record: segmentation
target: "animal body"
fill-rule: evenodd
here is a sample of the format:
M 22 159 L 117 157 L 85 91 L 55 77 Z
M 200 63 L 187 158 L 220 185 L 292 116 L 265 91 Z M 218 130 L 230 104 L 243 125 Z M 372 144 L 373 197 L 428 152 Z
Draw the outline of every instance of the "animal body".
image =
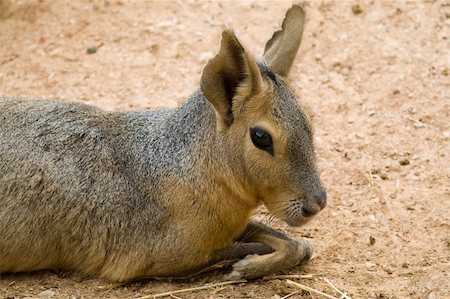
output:
M 150 277 L 187 275 L 224 260 L 237 260 L 227 278 L 255 278 L 295 266 L 312 255 L 312 249 L 307 240 L 296 240 L 279 231 L 250 220 L 253 210 L 264 203 L 272 214 L 292 226 L 300 226 L 326 205 L 326 195 L 316 170 L 311 123 L 288 85 L 286 79 L 300 44 L 303 30 L 304 13 L 301 7 L 294 5 L 287 13 L 281 30 L 276 32 L 267 44 L 263 58 L 257 61 L 245 50 L 232 31 L 224 30 L 219 52 L 204 68 L 199 89 L 181 106 L 174 109 L 110 112 L 79 103 L 6 97 L 0 97 L 0 272 L 17 272 L 57 268 L 74 270 L 116 281 L 126 281 Z

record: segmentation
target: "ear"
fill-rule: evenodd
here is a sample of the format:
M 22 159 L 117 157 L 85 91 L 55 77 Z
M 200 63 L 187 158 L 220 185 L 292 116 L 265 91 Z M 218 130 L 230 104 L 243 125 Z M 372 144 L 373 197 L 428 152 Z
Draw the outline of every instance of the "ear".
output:
M 262 89 L 262 78 L 258 66 L 254 60 L 245 50 L 232 31 L 224 30 L 222 36 L 221 47 L 218 54 L 212 59 L 208 63 L 205 67 L 201 79 L 201 89 L 205 97 L 213 106 L 218 117 L 218 121 L 227 126 L 231 125 L 233 121 L 233 115 L 232 111 L 233 105 L 233 101 L 239 86 L 239 92 L 244 90 L 247 95 L 256 94 Z
M 266 43 L 263 58 L 271 71 L 283 77 L 287 77 L 288 74 L 293 64 L 297 52 L 301 42 L 304 25 L 305 14 L 302 8 L 298 5 L 293 5 L 287 12 L 282 24 L 282 29 L 275 32 L 270 40 Z

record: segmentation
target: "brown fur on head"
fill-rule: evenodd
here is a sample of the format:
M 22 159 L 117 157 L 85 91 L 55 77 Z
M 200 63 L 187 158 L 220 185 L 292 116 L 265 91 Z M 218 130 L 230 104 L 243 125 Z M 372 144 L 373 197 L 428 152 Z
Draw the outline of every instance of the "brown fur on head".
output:
M 291 225 L 300 225 L 322 209 L 325 205 L 326 195 L 316 170 L 311 125 L 305 113 L 285 81 L 290 70 L 300 43 L 303 30 L 304 14 L 300 7 L 294 5 L 287 13 L 281 30 L 276 32 L 266 45 L 263 61 L 257 63 L 239 42 L 233 33 L 227 30 L 223 32 L 220 51 L 205 67 L 201 81 L 201 87 L 205 97 L 215 109 L 217 118 L 217 129 L 229 154 L 228 158 L 234 166 L 237 180 L 242 180 L 237 184 L 245 187 L 246 192 L 240 196 L 249 201 L 256 199 L 264 202 L 271 212 Z

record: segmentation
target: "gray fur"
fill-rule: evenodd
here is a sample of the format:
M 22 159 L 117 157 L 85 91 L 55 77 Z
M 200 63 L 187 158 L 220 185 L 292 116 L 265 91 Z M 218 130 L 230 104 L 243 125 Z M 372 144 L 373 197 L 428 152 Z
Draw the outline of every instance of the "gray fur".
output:
M 165 193 L 161 189 L 161 179 L 170 175 L 187 180 L 192 184 L 201 180 L 191 169 L 195 167 L 196 161 L 191 152 L 196 148 L 199 155 L 211 155 L 212 148 L 193 145 L 205 143 L 213 128 L 210 121 L 213 112 L 200 93 L 196 93 L 186 105 L 177 109 L 118 113 L 105 111 L 82 104 L 43 100 L 38 101 L 18 98 L 0 98 L 0 249 L 0 272 L 16 272 L 58 267 L 81 269 L 85 272 L 100 272 L 111 263 L 127 260 L 134 265 L 120 264 L 116 266 L 126 268 L 152 262 L 151 255 L 171 247 L 155 248 L 151 241 L 156 235 L 170 235 L 170 223 L 166 223 L 169 216 L 159 198 Z M 66 258 L 75 255 L 76 265 Z M 179 252 L 166 253 L 175 256 Z
M 146 277 L 180 275 L 194 271 L 218 259 L 214 256 L 243 256 L 253 245 L 233 247 L 235 241 L 255 242 L 255 251 L 266 255 L 269 262 L 251 261 L 247 270 L 245 259 L 235 265 L 232 276 L 252 278 L 292 266 L 311 255 L 311 248 L 306 241 L 299 242 L 269 228 L 248 223 L 251 212 L 262 202 L 267 204 L 263 190 L 288 191 L 295 195 L 288 199 L 273 199 L 277 206 L 274 213 L 293 225 L 300 225 L 312 215 L 305 215 L 305 208 L 315 215 L 324 205 L 325 195 L 316 170 L 311 128 L 302 109 L 282 78 L 261 64 L 261 81 L 254 79 L 260 89 L 265 83 L 271 121 L 277 123 L 287 137 L 287 156 L 278 162 L 251 145 L 248 128 L 241 123 L 246 111 L 252 112 L 252 100 L 246 103 L 239 114 L 220 128 L 217 111 L 201 90 L 194 93 L 184 105 L 174 109 L 110 112 L 80 103 L 7 97 L 0 97 L 0 272 L 16 272 L 55 268 L 72 269 L 118 281 L 124 281 Z M 221 67 L 222 56 L 236 62 L 237 68 L 222 72 L 238 72 L 242 62 L 251 70 L 258 67 L 247 56 L 239 58 L 244 50 L 232 33 L 224 33 L 226 40 L 214 67 Z M 235 94 L 244 91 L 244 87 L 233 86 Z M 272 257 L 269 247 L 281 254 Z M 269 175 L 263 170 L 272 167 L 273 172 Z M 234 52 L 231 58 L 226 55 L 231 48 Z M 242 76 L 238 73 L 232 73 L 234 79 Z M 271 62 L 276 63 L 277 56 L 273 56 Z M 220 90 L 216 95 L 220 101 Z

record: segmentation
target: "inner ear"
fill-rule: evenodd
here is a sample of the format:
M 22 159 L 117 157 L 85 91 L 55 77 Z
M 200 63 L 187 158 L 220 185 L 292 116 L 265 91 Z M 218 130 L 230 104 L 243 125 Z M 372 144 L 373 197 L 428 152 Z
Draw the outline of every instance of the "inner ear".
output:
M 301 43 L 304 25 L 305 14 L 302 8 L 298 5 L 293 5 L 287 12 L 282 24 L 282 29 L 275 32 L 270 40 L 266 44 L 263 57 L 269 68 L 275 73 L 283 77 L 287 77 L 292 66 L 299 47 Z
M 221 48 L 216 56 L 208 62 L 203 71 L 200 85 L 204 96 L 212 105 L 216 111 L 219 123 L 228 126 L 232 124 L 234 119 L 232 111 L 233 101 L 238 90 L 248 93 L 256 93 L 260 90 L 262 83 L 261 75 L 255 61 L 245 50 L 232 31 L 225 30 L 222 34 Z
M 242 70 L 236 71 L 232 71 L 223 69 L 220 75 L 222 80 L 222 86 L 223 86 L 225 102 L 227 111 L 226 112 L 226 119 L 227 125 L 231 125 L 232 121 L 233 121 L 232 108 L 233 99 L 236 94 L 239 84 L 245 80 L 245 75 Z M 234 62 L 239 61 L 235 67 L 240 68 L 238 67 L 245 64 L 245 62 L 239 54 L 235 58 Z

